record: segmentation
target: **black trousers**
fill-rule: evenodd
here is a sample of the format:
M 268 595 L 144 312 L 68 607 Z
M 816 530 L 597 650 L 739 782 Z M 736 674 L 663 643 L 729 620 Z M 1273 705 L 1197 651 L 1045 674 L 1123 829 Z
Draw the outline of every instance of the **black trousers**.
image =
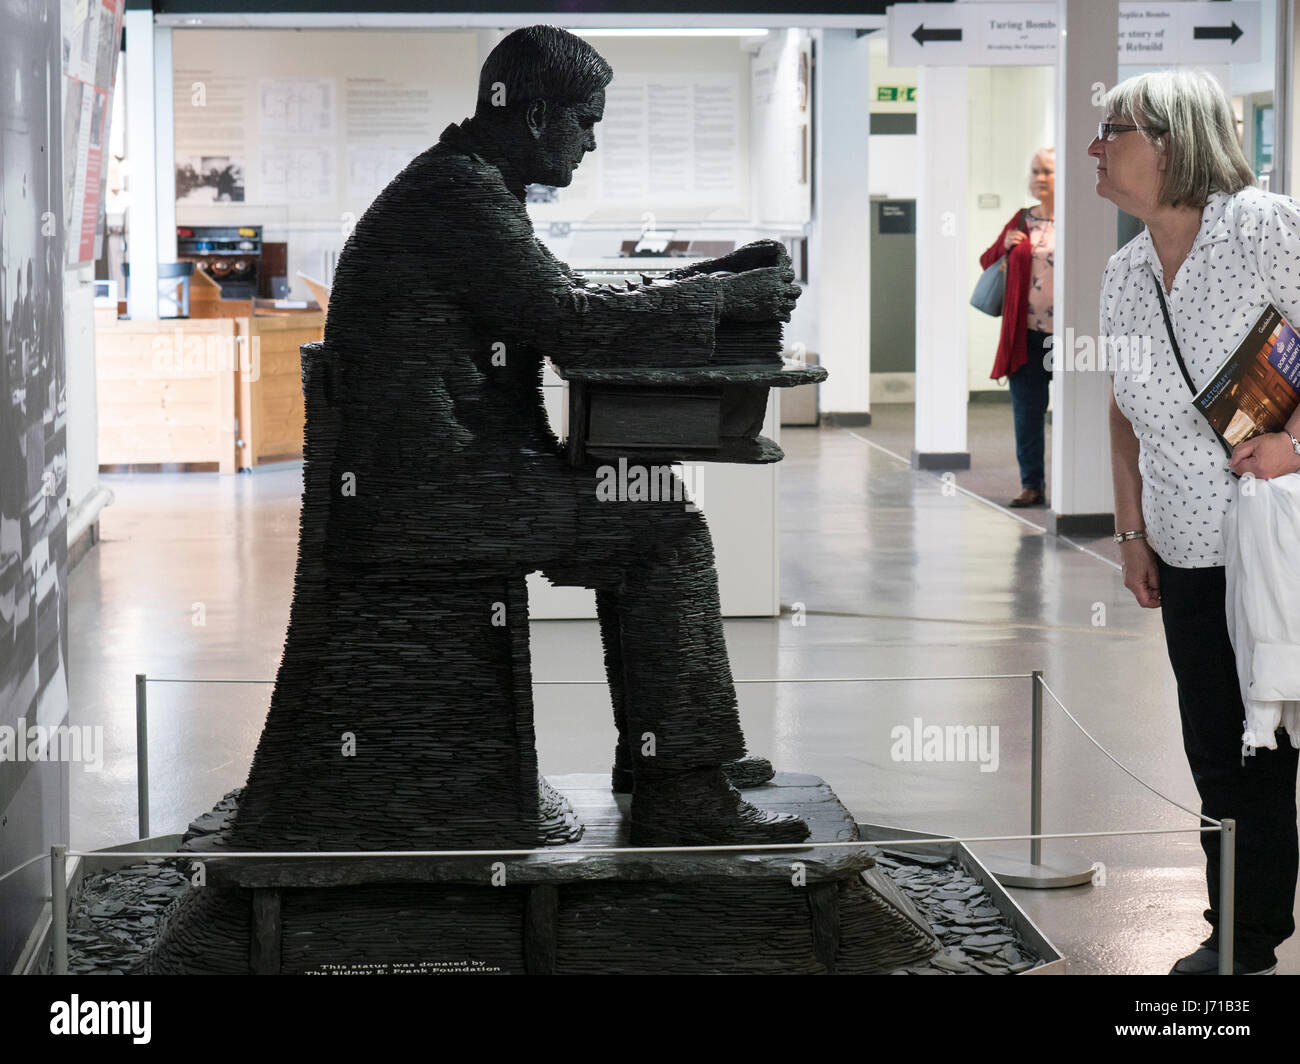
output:
M 1224 567 L 1188 569 L 1170 566 L 1159 560 L 1163 620 L 1169 656 L 1176 677 L 1185 750 L 1202 805 L 1202 814 L 1219 820 L 1230 817 L 1237 821 L 1235 959 L 1253 971 L 1275 964 L 1275 948 L 1294 932 L 1293 912 L 1298 866 L 1296 789 L 1298 754 L 1286 736 L 1279 735 L 1277 750 L 1258 749 L 1254 756 L 1241 757 L 1244 715 L 1234 655 L 1226 624 Z M 1201 833 L 1206 859 L 1209 906 L 1204 915 L 1215 930 L 1203 944 L 1218 949 L 1220 852 L 1219 833 Z

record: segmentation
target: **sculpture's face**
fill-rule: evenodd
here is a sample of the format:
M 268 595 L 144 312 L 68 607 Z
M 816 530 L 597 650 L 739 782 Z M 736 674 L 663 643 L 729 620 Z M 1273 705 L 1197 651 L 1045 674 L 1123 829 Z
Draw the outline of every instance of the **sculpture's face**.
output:
M 551 105 L 547 107 L 547 116 L 536 143 L 536 164 L 538 173 L 529 176 L 532 182 L 558 187 L 568 186 L 571 182 L 573 174 L 587 152 L 594 150 L 596 146 L 594 127 L 603 117 L 605 102 L 604 90 L 599 90 L 582 105 Z

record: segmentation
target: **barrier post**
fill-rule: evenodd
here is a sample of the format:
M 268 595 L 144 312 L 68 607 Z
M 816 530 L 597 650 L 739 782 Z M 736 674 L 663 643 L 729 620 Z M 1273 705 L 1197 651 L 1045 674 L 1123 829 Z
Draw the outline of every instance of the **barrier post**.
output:
M 68 955 L 67 933 L 68 921 L 66 863 L 67 846 L 54 844 L 51 848 L 51 892 L 52 972 L 56 975 L 67 975 Z
M 143 839 L 149 837 L 149 786 L 148 767 L 146 674 L 136 674 L 135 683 L 136 717 L 138 838 Z
M 1218 926 L 1219 948 L 1219 962 L 1218 975 L 1233 975 L 1235 940 L 1235 819 L 1226 818 L 1221 821 L 1220 844 L 1221 853 L 1219 922 Z
M 1030 833 L 1029 860 L 1025 860 L 1022 852 L 1001 851 L 982 857 L 983 862 L 1003 886 L 1037 889 L 1048 889 L 1081 885 L 1091 882 L 1094 874 L 1093 866 L 1084 864 L 1074 856 L 1058 857 L 1052 862 L 1044 863 L 1042 849 L 1043 817 L 1044 705 L 1043 670 L 1034 670 L 1030 673 L 1031 685 L 1031 758 Z
M 1042 670 L 1033 670 L 1031 674 L 1032 693 L 1031 697 L 1032 715 L 1031 768 L 1031 834 L 1037 836 L 1042 833 L 1042 774 L 1043 752 L 1043 709 Z M 1042 865 L 1042 839 L 1033 837 L 1030 844 L 1032 865 Z

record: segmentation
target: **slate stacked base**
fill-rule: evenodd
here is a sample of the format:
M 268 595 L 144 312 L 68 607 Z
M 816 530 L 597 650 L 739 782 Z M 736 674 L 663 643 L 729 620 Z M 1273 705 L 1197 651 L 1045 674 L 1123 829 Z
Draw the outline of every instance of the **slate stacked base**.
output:
M 190 891 L 165 918 L 147 970 L 160 974 L 298 973 L 359 971 L 569 974 L 702 973 L 871 974 L 925 962 L 938 950 L 926 923 L 861 849 L 815 849 L 770 853 L 583 855 L 584 848 L 626 845 L 626 799 L 610 795 L 606 776 L 591 774 L 553 779 L 588 828 L 582 845 L 558 847 L 527 858 L 359 859 L 350 866 L 300 859 L 276 866 L 267 862 L 207 861 L 208 887 Z M 814 777 L 786 773 L 748 796 L 777 811 L 798 812 L 813 824 L 814 838 L 848 840 L 857 834 L 851 818 L 826 785 Z M 224 846 L 220 831 L 194 843 L 196 858 Z

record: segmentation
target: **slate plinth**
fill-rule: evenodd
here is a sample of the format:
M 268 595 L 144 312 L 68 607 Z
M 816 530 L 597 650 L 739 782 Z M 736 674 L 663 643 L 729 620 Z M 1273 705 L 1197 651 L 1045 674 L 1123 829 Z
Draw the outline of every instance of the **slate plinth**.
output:
M 446 858 L 419 857 L 220 859 L 206 860 L 208 886 L 192 891 L 169 913 L 149 961 L 149 971 L 174 974 L 271 972 L 296 973 L 360 970 L 503 973 L 881 973 L 928 959 L 938 947 L 925 922 L 879 872 L 864 848 L 696 853 L 648 852 L 593 854 L 583 850 L 627 847 L 627 798 L 611 795 L 605 775 L 574 775 L 551 778 L 587 828 L 581 842 L 526 855 L 491 854 Z M 798 813 L 812 825 L 814 841 L 848 841 L 858 838 L 854 820 L 823 781 L 811 775 L 783 774 L 745 795 L 765 808 Z M 220 831 L 194 857 L 221 851 Z
M 584 851 L 631 847 L 627 817 L 631 797 L 610 792 L 608 774 L 578 774 L 549 778 L 550 786 L 562 794 L 585 829 L 581 841 L 522 856 L 504 855 L 433 857 L 291 858 L 280 859 L 232 858 L 211 861 L 207 873 L 208 884 L 256 888 L 326 887 L 381 882 L 481 885 L 491 874 L 492 862 L 504 861 L 508 882 L 521 885 L 608 881 L 643 882 L 745 879 L 758 882 L 789 877 L 792 862 L 801 862 L 808 882 L 824 882 L 853 875 L 875 865 L 864 848 L 818 849 L 812 847 L 775 851 L 589 853 Z M 797 813 L 811 825 L 814 841 L 850 841 L 858 838 L 854 820 L 823 781 L 814 776 L 783 772 L 769 785 L 744 792 L 755 802 L 772 811 Z M 229 847 L 214 841 L 203 846 L 205 852 L 216 854 Z

